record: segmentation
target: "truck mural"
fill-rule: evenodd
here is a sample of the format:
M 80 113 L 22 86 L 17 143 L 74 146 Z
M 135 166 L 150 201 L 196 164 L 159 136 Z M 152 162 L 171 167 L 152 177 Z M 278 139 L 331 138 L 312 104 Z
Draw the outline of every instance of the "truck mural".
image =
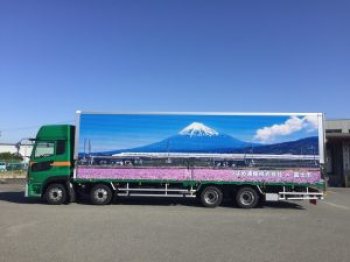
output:
M 295 114 L 285 115 L 265 114 L 261 115 L 246 114 L 93 114 L 82 114 L 80 118 L 78 150 L 78 164 L 77 177 L 86 179 L 95 177 L 109 179 L 143 179 L 179 181 L 187 180 L 210 181 L 241 181 L 315 183 L 321 179 L 319 145 L 322 141 L 319 135 L 319 127 L 321 119 L 319 114 L 309 114 L 301 115 Z

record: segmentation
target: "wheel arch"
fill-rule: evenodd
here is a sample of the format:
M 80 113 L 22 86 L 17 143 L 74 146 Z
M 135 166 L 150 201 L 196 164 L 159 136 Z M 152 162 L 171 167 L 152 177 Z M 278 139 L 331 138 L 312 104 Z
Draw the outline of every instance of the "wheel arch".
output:
M 236 188 L 237 191 L 242 188 L 247 187 L 251 188 L 255 190 L 256 190 L 257 193 L 261 195 L 264 195 L 264 193 L 260 186 L 261 185 L 251 184 L 239 184 L 241 185 L 237 185 Z
M 201 194 L 204 189 L 208 187 L 213 186 L 218 188 L 222 190 L 223 192 L 224 190 L 224 186 L 223 184 L 215 183 L 211 183 L 207 182 L 209 183 L 200 183 L 198 187 L 197 192 L 199 194 Z

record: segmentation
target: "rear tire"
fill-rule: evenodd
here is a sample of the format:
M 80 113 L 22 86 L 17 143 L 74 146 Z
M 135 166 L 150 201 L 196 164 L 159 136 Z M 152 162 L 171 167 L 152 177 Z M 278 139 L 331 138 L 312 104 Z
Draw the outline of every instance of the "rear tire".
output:
M 250 187 L 244 187 L 240 189 L 239 189 L 236 195 L 235 199 L 237 204 L 240 208 L 244 208 L 248 209 L 249 208 L 253 208 L 257 206 L 258 205 L 260 196 L 259 195 L 256 190 Z
M 44 198 L 47 203 L 51 205 L 59 205 L 65 203 L 67 200 L 67 192 L 66 187 L 62 184 L 52 184 L 48 186 L 45 191 Z
M 208 186 L 202 191 L 200 196 L 201 202 L 204 205 L 202 206 L 213 208 L 218 206 L 222 203 L 223 197 L 223 193 L 221 189 L 215 186 Z
M 92 204 L 97 205 L 105 205 L 110 203 L 112 199 L 113 195 L 113 193 L 109 186 L 102 184 L 97 184 L 91 189 L 90 194 L 90 200 Z

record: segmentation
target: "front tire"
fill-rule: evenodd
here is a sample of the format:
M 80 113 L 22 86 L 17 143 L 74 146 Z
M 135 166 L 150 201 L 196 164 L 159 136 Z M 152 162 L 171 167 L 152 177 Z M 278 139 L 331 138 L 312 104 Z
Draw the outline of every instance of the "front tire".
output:
M 105 205 L 110 203 L 112 199 L 113 195 L 112 190 L 107 185 L 101 184 L 97 184 L 91 189 L 90 194 L 90 200 L 92 204 L 97 205 Z
M 236 195 L 236 201 L 237 205 L 241 208 L 246 208 L 246 209 L 250 208 L 254 208 L 258 205 L 259 201 L 259 195 L 256 190 L 250 187 L 244 187 L 240 189 L 239 189 Z
M 67 200 L 67 192 L 66 187 L 62 184 L 52 184 L 48 186 L 45 191 L 44 198 L 47 203 L 51 205 L 59 205 L 65 203 Z
M 207 186 L 201 193 L 200 198 L 203 205 L 203 206 L 213 208 L 219 206 L 222 202 L 223 198 L 223 194 L 221 189 L 215 186 Z

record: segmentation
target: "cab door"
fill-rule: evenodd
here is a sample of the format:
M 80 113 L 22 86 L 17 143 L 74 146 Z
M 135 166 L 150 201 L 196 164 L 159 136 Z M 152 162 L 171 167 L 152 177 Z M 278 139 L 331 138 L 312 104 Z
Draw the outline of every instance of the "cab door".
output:
M 67 156 L 66 151 L 66 141 L 62 140 L 56 141 L 36 141 L 34 149 L 32 154 L 28 172 L 28 192 L 29 196 L 41 196 L 43 188 L 46 182 L 51 179 L 64 176 L 70 176 L 70 168 L 71 164 Z

